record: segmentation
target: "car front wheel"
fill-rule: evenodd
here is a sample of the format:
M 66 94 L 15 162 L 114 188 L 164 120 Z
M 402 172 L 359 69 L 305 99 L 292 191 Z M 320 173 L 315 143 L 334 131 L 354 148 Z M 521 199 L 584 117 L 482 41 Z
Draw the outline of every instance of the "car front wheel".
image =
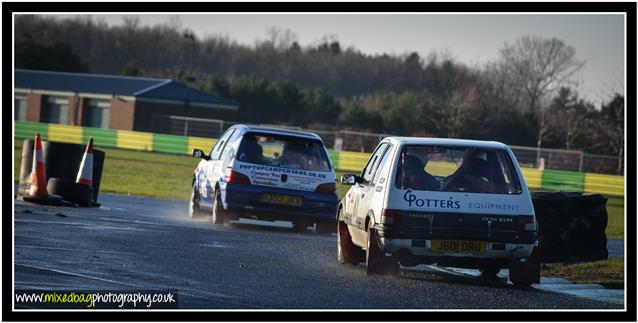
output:
M 227 211 L 223 209 L 223 207 L 219 190 L 216 190 L 215 193 L 213 208 L 212 213 L 212 222 L 216 225 L 220 225 L 224 224 L 228 222 L 228 218 Z
M 343 221 L 339 221 L 337 225 L 337 235 L 338 261 L 343 264 L 346 263 L 353 265 L 356 265 L 361 262 L 365 262 L 365 255 L 362 249 L 357 246 L 353 243 L 347 227 L 347 224 Z
M 191 196 L 189 202 L 188 215 L 191 219 L 194 218 L 198 218 L 202 217 L 206 215 L 206 213 L 201 210 L 198 203 L 195 202 L 199 200 L 198 195 L 196 191 L 196 187 L 194 185 L 191 192 Z

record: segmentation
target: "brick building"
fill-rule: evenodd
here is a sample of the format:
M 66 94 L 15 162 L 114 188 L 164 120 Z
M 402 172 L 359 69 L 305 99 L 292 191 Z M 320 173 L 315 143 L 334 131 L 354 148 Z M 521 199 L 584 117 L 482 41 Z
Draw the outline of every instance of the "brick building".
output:
M 237 102 L 197 90 L 168 79 L 162 79 L 43 71 L 16 69 L 14 86 L 15 120 L 63 124 L 113 129 L 172 133 L 165 121 L 167 117 L 189 117 L 207 119 L 225 119 L 229 115 L 235 115 L 238 110 Z

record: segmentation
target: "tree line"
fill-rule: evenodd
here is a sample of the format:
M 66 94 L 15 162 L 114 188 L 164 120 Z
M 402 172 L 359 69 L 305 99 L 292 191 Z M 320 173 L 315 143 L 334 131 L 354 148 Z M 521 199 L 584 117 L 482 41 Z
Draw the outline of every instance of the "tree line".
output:
M 313 45 L 301 46 L 293 31 L 270 28 L 264 38 L 251 45 L 240 44 L 226 36 L 186 37 L 179 21 L 153 26 L 141 26 L 137 18 L 125 18 L 123 25 L 112 26 L 86 16 L 64 19 L 32 15 L 17 15 L 15 19 L 16 68 L 27 68 L 171 78 L 211 93 L 237 100 L 241 113 L 232 117 L 232 121 L 278 124 L 329 129 L 348 129 L 404 135 L 417 135 L 502 141 L 508 144 L 584 150 L 584 152 L 622 156 L 624 141 L 624 96 L 610 92 L 607 101 L 597 106 L 580 95 L 574 84 L 574 75 L 587 63 L 578 58 L 573 47 L 559 39 L 526 35 L 498 49 L 498 59 L 479 67 L 470 67 L 445 54 L 435 53 L 422 57 L 417 53 L 368 55 L 352 47 L 344 48 L 335 37 L 325 37 Z

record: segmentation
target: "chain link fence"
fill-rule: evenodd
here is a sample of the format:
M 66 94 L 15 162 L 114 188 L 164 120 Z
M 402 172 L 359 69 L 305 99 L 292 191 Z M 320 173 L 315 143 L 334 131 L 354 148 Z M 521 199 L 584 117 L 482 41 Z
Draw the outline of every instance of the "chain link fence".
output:
M 589 154 L 582 151 L 541 148 L 540 150 L 534 147 L 510 146 L 518 161 L 521 166 L 534 168 L 619 175 L 623 175 L 624 165 L 624 159 L 614 156 Z M 207 119 L 176 116 L 154 115 L 152 119 L 152 131 L 156 133 L 162 133 L 178 135 L 202 137 L 219 138 L 229 127 L 240 122 L 212 119 Z M 382 138 L 392 135 L 361 132 L 348 130 L 330 130 L 304 129 L 299 127 L 280 125 L 242 123 L 249 125 L 269 126 L 294 130 L 299 130 L 312 132 L 320 136 L 328 148 L 338 150 L 371 153 Z

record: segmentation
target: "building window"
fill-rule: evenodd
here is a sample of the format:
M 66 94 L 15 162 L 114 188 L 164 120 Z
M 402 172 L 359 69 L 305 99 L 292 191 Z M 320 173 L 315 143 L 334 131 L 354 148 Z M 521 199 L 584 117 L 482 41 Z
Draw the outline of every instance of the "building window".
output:
M 83 126 L 102 128 L 109 128 L 110 122 L 110 100 L 85 99 L 86 104 L 83 115 Z
M 44 109 L 42 110 L 41 117 L 40 121 L 47 123 L 68 124 L 68 111 L 69 105 L 68 98 L 63 97 L 47 96 L 46 99 L 46 103 Z
M 24 94 L 20 94 L 16 93 L 14 99 L 14 120 L 26 120 L 27 106 L 27 96 Z

